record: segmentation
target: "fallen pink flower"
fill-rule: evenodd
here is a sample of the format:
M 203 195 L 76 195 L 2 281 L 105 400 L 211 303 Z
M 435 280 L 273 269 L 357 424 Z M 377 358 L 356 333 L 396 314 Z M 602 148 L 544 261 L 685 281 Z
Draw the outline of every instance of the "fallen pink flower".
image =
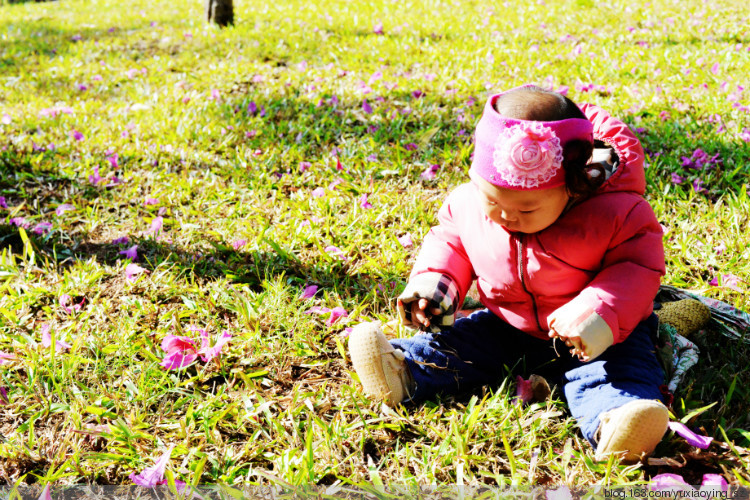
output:
M 306 287 L 300 297 L 302 299 L 309 299 L 315 296 L 319 287 L 316 285 L 311 285 Z
M 57 216 L 62 216 L 66 211 L 75 210 L 75 207 L 71 204 L 62 204 L 57 207 L 57 208 L 55 212 Z
M 324 249 L 326 253 L 333 257 L 337 257 L 343 260 L 347 260 L 345 256 L 343 251 L 339 248 L 335 246 L 329 246 Z
M 167 353 L 160 364 L 164 368 L 172 370 L 181 369 L 190 365 L 196 360 L 198 355 L 196 347 L 192 339 L 185 336 L 181 336 L 167 335 L 162 342 L 161 348 Z
M 713 438 L 697 434 L 688 428 L 685 424 L 678 422 L 670 421 L 668 425 L 670 429 L 685 439 L 691 445 L 703 449 L 707 449 L 710 445 L 713 439 Z
M 147 488 L 152 488 L 159 484 L 164 484 L 164 473 L 172 451 L 172 447 L 170 447 L 156 462 L 152 467 L 145 468 L 140 474 L 131 473 L 129 477 L 135 484 Z
M 718 474 L 704 474 L 701 485 L 700 491 L 710 491 L 716 493 L 724 493 L 728 492 L 728 483 L 724 477 Z M 719 494 L 712 495 L 718 497 L 724 496 Z
M 545 495 L 546 500 L 572 500 L 573 498 L 572 494 L 570 490 L 567 486 L 562 486 L 554 490 L 546 490 Z
M 73 304 L 68 306 L 72 299 L 68 294 L 64 294 L 60 296 L 59 302 L 62 309 L 68 314 L 75 312 L 80 312 L 85 301 L 85 298 L 81 300 L 81 302 L 77 304 Z
M 158 239 L 159 234 L 163 227 L 163 218 L 160 216 L 158 216 L 153 219 L 149 229 L 148 233 L 153 234 L 154 238 Z
M 365 98 L 362 103 L 362 109 L 366 114 L 370 114 L 374 111 L 373 110 L 371 106 Z
M 330 316 L 326 322 L 326 325 L 329 326 L 333 325 L 339 318 L 344 317 L 348 317 L 348 313 L 343 307 L 337 306 L 330 311 Z
M 123 255 L 127 258 L 134 262 L 138 260 L 138 256 L 137 252 L 138 248 L 137 244 L 130 247 L 125 250 L 118 252 L 118 254 Z
M 2 116 L 1 120 L 0 118 L 0 123 L 4 124 L 5 125 L 9 125 L 12 121 L 12 120 L 11 116 L 6 113 L 5 112 Z
M 71 136 L 74 140 L 79 141 L 83 140 L 84 139 L 84 135 L 80 132 L 76 130 L 72 130 L 71 132 Z
M 52 498 L 50 490 L 50 483 L 47 483 L 43 489 L 40 495 L 38 500 L 52 500 Z
M 8 397 L 6 388 L 4 387 L 0 387 L 0 406 L 2 406 L 10 404 Z
M 94 173 L 90 175 L 89 175 L 88 179 L 90 183 L 96 185 L 104 179 L 99 175 L 99 167 L 97 166 L 93 168 Z
M 405 248 L 409 248 L 413 246 L 413 242 L 410 233 L 408 233 L 398 238 L 398 242 Z
M 6 199 L 4 196 L 0 196 L 0 208 L 7 209 L 8 209 L 8 207 Z
M 23 228 L 26 229 L 30 227 L 30 223 L 23 217 L 14 217 L 9 220 L 10 225 Z
M 523 404 L 528 404 L 533 401 L 534 397 L 531 381 L 523 379 L 521 376 L 516 376 L 517 387 L 516 392 L 516 399 L 520 399 Z
M 440 165 L 434 164 L 429 166 L 420 174 L 420 178 L 424 179 L 425 180 L 434 180 L 436 176 L 437 172 L 440 167 Z
M 181 336 L 167 335 L 162 342 L 162 348 L 167 354 L 160 364 L 162 366 L 167 369 L 181 369 L 191 365 L 199 355 L 205 363 L 218 356 L 223 346 L 227 344 L 232 337 L 226 330 L 213 345 L 210 345 L 210 336 L 205 330 L 191 327 L 191 331 L 199 332 L 201 337 L 201 348 L 197 349 L 195 342 L 189 337 Z
M 134 277 L 145 272 L 148 273 L 148 271 L 135 263 L 131 263 L 126 266 L 125 270 L 126 280 L 130 282 L 134 280 Z
M 664 473 L 653 477 L 650 486 L 650 490 L 665 491 L 663 490 L 672 491 L 682 491 L 693 490 L 693 488 L 685 482 L 682 476 L 670 473 Z
M 41 328 L 42 330 L 42 345 L 48 349 L 52 344 L 51 332 L 51 328 L 49 324 L 43 324 Z M 55 351 L 60 352 L 67 349 L 70 349 L 72 346 L 66 342 L 59 340 L 55 340 Z
M 384 33 L 383 29 L 383 25 L 381 22 L 377 22 L 373 27 L 373 33 L 377 35 L 383 35 Z
M 201 348 L 198 352 L 203 362 L 207 363 L 219 355 L 222 348 L 228 343 L 232 336 L 227 331 L 223 331 L 222 333 L 213 345 L 209 345 L 210 337 L 209 335 L 205 330 L 201 330 Z
M 331 182 L 328 187 L 329 190 L 333 190 L 337 188 L 336 187 L 344 182 L 344 180 L 339 177 L 338 177 Z
M 32 232 L 38 235 L 42 235 L 47 233 L 51 231 L 52 225 L 51 223 L 47 222 L 41 222 L 36 225 L 32 230 Z
M 113 153 L 107 156 L 106 155 L 106 159 L 114 169 L 120 168 L 119 167 L 119 154 L 115 153 Z
M 321 187 L 318 187 L 311 192 L 311 195 L 316 198 L 319 198 L 325 195 L 325 189 Z
M 7 353 L 2 351 L 0 351 L 0 366 L 4 365 L 9 364 L 17 359 L 16 355 L 11 353 Z
M 364 193 L 361 197 L 359 201 L 360 203 L 360 207 L 364 209 L 369 209 L 373 207 L 373 206 L 368 200 L 368 194 Z
M 235 240 L 232 244 L 233 249 L 237 251 L 243 247 L 247 244 L 247 240 L 244 239 Z
M 112 244 L 117 245 L 128 244 L 129 242 L 129 237 L 127 236 L 123 236 L 112 240 Z

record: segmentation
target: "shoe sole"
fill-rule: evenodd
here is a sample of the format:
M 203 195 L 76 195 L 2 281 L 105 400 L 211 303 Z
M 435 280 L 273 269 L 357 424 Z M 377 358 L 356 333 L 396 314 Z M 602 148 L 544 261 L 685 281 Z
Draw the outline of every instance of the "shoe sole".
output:
M 365 393 L 369 396 L 383 399 L 388 401 L 391 393 L 382 365 L 382 353 L 379 338 L 382 334 L 377 326 L 370 324 L 362 324 L 354 328 L 350 335 L 349 342 L 349 351 L 352 363 L 363 387 Z
M 608 436 L 604 436 L 597 446 L 595 458 L 600 461 L 605 460 L 612 454 L 624 454 L 622 463 L 638 461 L 644 453 L 651 454 L 666 432 L 669 418 L 667 409 L 663 404 L 649 400 L 638 400 L 625 405 L 630 407 L 629 416 L 615 414 L 615 419 L 610 419 L 606 416 L 602 416 L 602 426 L 606 423 L 616 426 L 617 430 Z

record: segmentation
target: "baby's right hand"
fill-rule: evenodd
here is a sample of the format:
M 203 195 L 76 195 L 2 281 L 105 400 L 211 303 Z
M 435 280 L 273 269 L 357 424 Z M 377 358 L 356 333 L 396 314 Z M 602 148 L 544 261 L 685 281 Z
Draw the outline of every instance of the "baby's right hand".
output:
M 430 326 L 430 317 L 441 314 L 442 310 L 438 307 L 429 308 L 430 301 L 424 298 L 419 299 L 410 303 L 411 321 L 412 325 L 422 330 L 427 330 Z

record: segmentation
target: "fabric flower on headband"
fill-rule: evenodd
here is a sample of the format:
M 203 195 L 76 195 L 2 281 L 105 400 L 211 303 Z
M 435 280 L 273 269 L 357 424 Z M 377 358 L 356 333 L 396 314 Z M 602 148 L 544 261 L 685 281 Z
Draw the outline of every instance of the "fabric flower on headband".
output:
M 523 188 L 535 188 L 545 184 L 551 180 L 562 166 L 563 156 L 563 150 L 559 139 L 551 128 L 545 126 L 539 122 L 528 122 L 524 121 L 513 125 L 501 131 L 496 141 L 493 156 L 492 164 L 506 184 Z

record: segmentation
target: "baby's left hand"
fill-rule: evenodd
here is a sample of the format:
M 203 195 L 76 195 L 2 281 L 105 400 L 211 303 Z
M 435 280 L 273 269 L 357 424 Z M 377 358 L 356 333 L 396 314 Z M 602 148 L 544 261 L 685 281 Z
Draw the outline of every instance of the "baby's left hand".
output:
M 562 335 L 553 329 L 551 329 L 548 336 L 553 339 L 559 339 L 563 341 L 566 346 L 570 348 L 570 354 L 577 356 L 581 360 L 585 362 L 590 359 L 585 350 L 585 346 L 584 346 L 580 336 L 573 336 L 569 337 Z
M 571 302 L 554 311 L 548 318 L 549 330 L 549 338 L 560 338 L 570 349 L 571 354 L 576 356 L 582 361 L 587 362 L 596 358 L 604 352 L 614 341 L 612 333 L 606 321 L 589 307 L 580 307 L 575 302 Z

